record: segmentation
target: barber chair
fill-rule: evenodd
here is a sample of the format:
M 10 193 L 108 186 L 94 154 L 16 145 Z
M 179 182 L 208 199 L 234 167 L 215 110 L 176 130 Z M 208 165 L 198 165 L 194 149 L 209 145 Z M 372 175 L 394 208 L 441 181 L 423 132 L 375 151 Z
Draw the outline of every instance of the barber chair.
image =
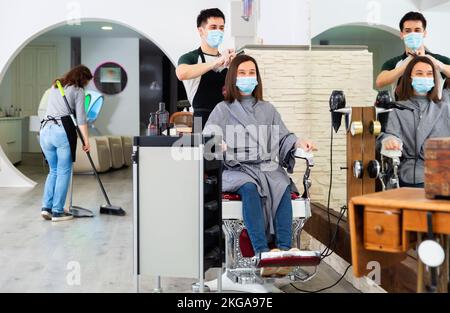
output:
M 398 171 L 400 164 L 400 158 L 402 154 L 402 151 L 386 150 L 383 146 L 380 153 L 381 157 L 381 171 L 379 177 L 383 190 L 386 190 L 399 188 L 399 182 Z
M 320 251 L 290 251 L 268 252 L 255 255 L 246 229 L 243 222 L 242 203 L 238 194 L 230 193 L 224 193 L 222 197 L 222 210 L 223 230 L 225 234 L 225 256 L 226 260 L 225 271 L 221 277 L 221 287 L 217 280 L 204 283 L 211 291 L 222 290 L 259 293 L 276 292 L 282 292 L 273 285 L 276 279 L 288 278 L 293 282 L 305 282 L 314 277 L 321 260 Z M 301 196 L 296 192 L 291 193 L 293 211 L 292 236 L 293 247 L 300 248 L 300 235 L 306 221 L 311 216 L 310 197 L 309 190 L 311 186 L 310 173 L 311 169 L 314 165 L 312 154 L 297 148 L 296 157 L 306 161 L 306 169 L 303 179 L 304 192 Z M 261 277 L 260 272 L 262 267 L 292 267 L 292 271 L 284 276 Z M 302 267 L 312 267 L 312 271 L 307 272 Z

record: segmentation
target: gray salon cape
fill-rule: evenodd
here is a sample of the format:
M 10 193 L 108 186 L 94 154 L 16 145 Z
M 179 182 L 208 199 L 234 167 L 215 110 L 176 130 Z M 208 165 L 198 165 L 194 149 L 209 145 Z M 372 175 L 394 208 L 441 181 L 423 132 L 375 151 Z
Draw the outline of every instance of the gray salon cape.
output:
M 402 143 L 402 152 L 401 163 L 399 169 L 399 177 L 403 182 L 411 184 L 424 183 L 424 144 L 427 139 L 439 137 L 446 137 L 450 136 L 450 105 L 448 92 L 444 89 L 443 100 L 437 103 L 430 100 L 425 96 L 417 96 L 405 101 L 397 101 L 414 111 L 395 109 L 390 113 L 386 127 L 385 132 L 377 138 L 380 148 L 382 142 L 390 137 L 393 137 Z M 416 162 L 415 178 L 414 175 L 414 168 Z M 417 162 L 414 161 L 417 154 Z M 416 132 L 413 128 L 416 127 Z
M 226 192 L 235 192 L 246 183 L 254 183 L 257 187 L 259 193 L 263 200 L 266 229 L 270 234 L 274 234 L 273 220 L 282 197 L 286 189 L 290 184 L 290 179 L 283 167 L 287 168 L 288 173 L 292 173 L 295 165 L 295 159 L 293 155 L 295 151 L 296 136 L 288 130 L 282 120 L 280 115 L 271 103 L 263 101 L 257 101 L 252 97 L 245 97 L 240 101 L 232 103 L 222 102 L 218 104 L 212 112 L 205 126 L 203 134 L 210 135 L 214 134 L 222 136 L 227 146 L 224 162 L 224 169 L 222 179 L 222 190 Z

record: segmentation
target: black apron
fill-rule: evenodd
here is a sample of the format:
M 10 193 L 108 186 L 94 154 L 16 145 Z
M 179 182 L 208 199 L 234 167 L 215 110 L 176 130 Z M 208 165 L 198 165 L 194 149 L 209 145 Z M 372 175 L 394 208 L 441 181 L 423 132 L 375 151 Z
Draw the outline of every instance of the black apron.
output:
M 72 162 L 76 162 L 76 156 L 77 138 L 77 134 L 76 127 L 70 115 L 66 115 L 61 117 L 61 121 L 65 130 L 69 143 L 71 151 Z
M 224 100 L 223 91 L 225 83 L 225 79 L 228 69 L 225 69 L 220 72 L 215 72 L 213 69 L 201 76 L 199 87 L 193 100 L 194 116 L 194 122 L 196 117 L 201 118 L 202 126 L 202 131 L 208 119 L 210 114 L 216 105 Z M 203 63 L 206 63 L 205 57 L 203 52 L 200 47 L 198 51 Z

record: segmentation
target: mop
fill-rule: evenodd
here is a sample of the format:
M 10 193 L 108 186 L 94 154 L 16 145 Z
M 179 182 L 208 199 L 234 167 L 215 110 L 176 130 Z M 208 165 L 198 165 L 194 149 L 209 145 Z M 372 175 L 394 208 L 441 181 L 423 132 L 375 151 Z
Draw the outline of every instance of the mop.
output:
M 100 188 L 107 203 L 108 204 L 100 206 L 100 214 L 105 214 L 124 216 L 126 213 L 121 207 L 112 205 L 107 194 L 101 181 L 98 173 L 96 169 L 89 151 L 87 151 L 86 154 L 93 170 L 95 176 L 99 184 Z M 74 113 L 70 107 L 69 103 L 67 99 L 63 88 L 59 80 L 56 83 L 60 92 L 69 111 L 71 119 L 75 126 L 77 134 L 80 139 L 83 146 L 85 146 L 85 142 L 76 120 L 74 116 Z M 86 209 L 78 208 L 73 207 L 75 213 L 82 211 L 86 211 Z

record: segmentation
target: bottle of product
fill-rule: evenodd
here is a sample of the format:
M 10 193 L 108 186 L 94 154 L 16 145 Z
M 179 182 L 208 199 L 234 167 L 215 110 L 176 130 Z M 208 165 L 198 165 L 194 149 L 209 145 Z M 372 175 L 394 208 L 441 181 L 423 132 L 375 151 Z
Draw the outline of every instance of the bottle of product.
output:
M 147 132 L 147 136 L 157 136 L 158 134 L 158 125 L 156 113 L 150 113 L 150 115 L 148 127 Z
M 169 113 L 165 108 L 165 104 L 164 102 L 160 102 L 159 105 L 159 109 L 156 113 L 158 125 L 158 135 L 162 135 L 163 132 L 167 130 L 168 130 L 169 122 Z
M 8 112 L 7 116 L 9 117 L 13 117 L 14 115 L 14 109 L 13 105 L 11 105 Z

